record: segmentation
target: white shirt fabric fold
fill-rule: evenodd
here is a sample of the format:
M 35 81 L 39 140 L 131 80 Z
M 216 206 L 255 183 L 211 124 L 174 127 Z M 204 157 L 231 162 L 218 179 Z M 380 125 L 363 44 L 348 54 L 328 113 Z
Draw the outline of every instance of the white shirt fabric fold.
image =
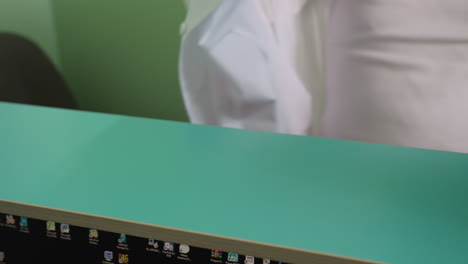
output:
M 284 23 L 278 24 L 278 18 L 274 13 L 280 13 L 278 9 L 282 8 L 281 19 L 286 20 L 298 11 L 291 6 L 302 6 L 292 1 L 287 6 L 283 0 L 225 0 L 205 19 L 184 36 L 180 61 L 180 78 L 185 104 L 192 122 L 198 124 L 216 125 L 226 127 L 301 135 L 310 135 L 313 121 L 311 94 L 302 81 L 297 71 L 290 48 L 280 40 L 286 39 L 281 34 L 293 34 L 291 39 L 295 39 L 292 26 L 283 29 Z
M 328 35 L 326 105 L 321 132 L 322 136 L 341 139 L 431 149 L 468 153 L 468 0 L 429 1 L 425 0 L 344 0 L 335 2 L 332 11 Z

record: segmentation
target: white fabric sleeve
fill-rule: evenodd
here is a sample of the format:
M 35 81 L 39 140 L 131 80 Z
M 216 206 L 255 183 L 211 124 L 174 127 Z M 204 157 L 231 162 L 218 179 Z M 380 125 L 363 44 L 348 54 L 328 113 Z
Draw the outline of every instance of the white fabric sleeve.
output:
M 285 58 L 277 44 L 276 38 L 270 26 L 261 17 L 261 11 L 253 0 L 225 0 L 219 8 L 199 27 L 187 34 L 183 42 L 180 65 L 180 79 L 185 102 L 190 118 L 193 123 L 244 129 L 255 130 L 301 135 L 309 135 L 312 120 L 311 113 L 311 97 L 296 74 L 295 70 Z

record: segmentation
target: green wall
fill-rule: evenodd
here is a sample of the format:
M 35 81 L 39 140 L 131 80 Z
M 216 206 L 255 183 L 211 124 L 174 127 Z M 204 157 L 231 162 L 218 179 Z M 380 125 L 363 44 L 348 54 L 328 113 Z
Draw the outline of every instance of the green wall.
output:
M 53 21 L 53 17 L 50 0 L 0 0 L 0 32 L 6 32 L 19 34 L 35 42 L 44 50 L 57 66 L 60 64 L 60 60 L 59 51 L 57 45 L 56 33 Z
M 86 110 L 182 121 L 187 119 L 178 83 L 177 66 L 180 40 L 179 29 L 185 13 L 182 0 L 142 0 L 138 1 L 118 0 L 52 0 L 54 11 L 62 64 L 64 74 L 81 107 Z

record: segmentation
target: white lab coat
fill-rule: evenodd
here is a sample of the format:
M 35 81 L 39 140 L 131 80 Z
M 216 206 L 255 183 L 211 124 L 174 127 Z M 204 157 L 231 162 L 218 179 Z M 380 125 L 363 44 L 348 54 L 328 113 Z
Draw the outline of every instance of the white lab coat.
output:
M 423 0 L 331 0 L 224 0 L 220 5 L 220 0 L 195 0 L 196 2 L 211 1 L 212 10 L 191 20 L 193 27 L 186 27 L 180 62 L 180 76 L 185 102 L 193 123 L 294 134 L 315 136 L 468 153 L 468 48 L 468 15 L 468 2 L 464 0 L 427 1 Z
M 184 34 L 180 62 L 180 77 L 183 96 L 192 123 L 301 135 L 311 135 L 314 118 L 312 97 L 310 87 L 306 82 L 321 84 L 320 76 L 315 80 L 308 80 L 309 73 L 297 71 L 303 54 L 298 53 L 302 36 L 297 30 L 298 18 L 308 0 L 224 0 L 221 4 L 213 2 L 208 3 L 209 9 L 216 8 L 206 19 L 200 19 L 204 14 L 197 15 L 197 11 L 190 11 L 191 2 L 188 3 L 189 15 L 183 29 Z M 322 75 L 314 73 L 314 77 Z M 318 51 L 323 45 L 318 45 Z M 311 61 L 316 60 L 312 56 Z

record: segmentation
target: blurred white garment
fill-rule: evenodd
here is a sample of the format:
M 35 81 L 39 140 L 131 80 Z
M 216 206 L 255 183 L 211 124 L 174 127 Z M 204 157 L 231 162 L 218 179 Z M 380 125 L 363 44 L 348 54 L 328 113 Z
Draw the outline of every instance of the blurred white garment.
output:
M 302 135 L 310 135 L 348 140 L 468 153 L 468 29 L 468 0 L 430 1 L 424 0 L 205 0 L 185 0 L 195 3 L 189 9 L 180 62 L 180 77 L 186 107 L 193 123 Z M 200 7 L 204 1 L 208 8 Z
M 185 30 L 180 61 L 180 80 L 186 107 L 192 123 L 301 135 L 308 135 L 312 134 L 313 115 L 311 91 L 313 86 L 317 90 L 322 90 L 323 74 L 317 73 L 313 74 L 308 70 L 311 62 L 322 58 L 324 37 L 318 40 L 317 36 L 324 32 L 317 30 L 320 26 L 314 26 L 310 34 L 312 42 L 322 41 L 315 46 L 311 45 L 309 54 L 303 54 L 305 36 L 300 32 L 301 18 L 306 7 L 312 10 L 316 4 L 310 5 L 308 0 L 224 0 L 213 12 L 190 30 Z M 189 14 L 198 12 L 189 10 L 198 2 L 188 3 Z M 303 65 L 307 65 L 308 69 L 297 70 Z M 214 7 L 213 3 L 207 3 L 208 9 Z M 195 24 L 187 21 L 185 28 Z M 201 1 L 196 9 L 203 9 Z M 307 20 L 308 25 L 316 22 Z M 323 69 L 323 65 L 314 69 Z M 313 80 L 310 76 L 318 78 Z
M 336 0 L 332 10 L 328 37 L 326 103 L 325 115 L 322 130 L 322 136 L 333 138 L 459 152 L 468 152 L 468 0 L 447 0 L 439 1 L 415 0 Z

